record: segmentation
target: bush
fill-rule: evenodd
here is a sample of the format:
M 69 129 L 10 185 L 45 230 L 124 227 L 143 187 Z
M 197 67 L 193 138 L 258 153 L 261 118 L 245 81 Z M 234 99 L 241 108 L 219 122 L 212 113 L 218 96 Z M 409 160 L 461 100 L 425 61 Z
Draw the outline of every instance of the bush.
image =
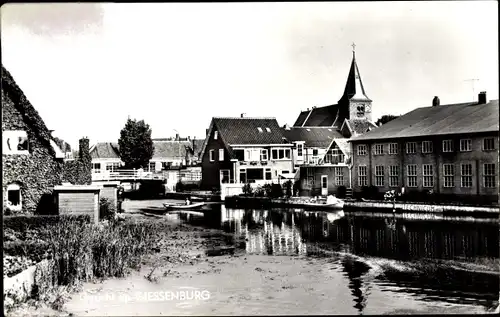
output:
M 293 191 L 294 195 L 298 193 L 299 191 L 300 193 L 300 180 L 296 180 L 293 184 Z
M 101 199 L 100 197 L 99 208 L 99 216 L 100 220 L 115 220 L 117 210 L 116 210 L 115 206 L 111 201 L 110 199 L 103 197 Z
M 271 186 L 271 191 L 269 196 L 267 197 L 274 198 L 279 198 L 283 196 L 283 192 L 282 187 L 280 184 L 275 184 L 274 182 Z
M 261 186 L 260 185 L 255 189 L 254 194 L 254 196 L 257 197 L 263 197 L 267 194 L 266 193 L 265 189 Z
M 253 191 L 253 189 L 250 183 L 247 183 L 243 185 L 242 189 L 244 196 L 248 196 L 252 195 Z
M 344 186 L 339 186 L 337 189 L 337 197 L 342 199 L 346 197 L 346 187 Z
M 272 193 L 272 188 L 271 184 L 267 183 L 262 186 L 262 188 L 266 197 L 271 197 Z
M 63 214 L 61 215 L 23 215 L 5 216 L 3 217 L 4 223 L 4 230 L 8 228 L 13 230 L 17 232 L 24 232 L 29 229 L 40 229 L 51 225 L 55 225 L 62 221 L 70 221 L 84 223 L 90 223 L 91 219 L 91 214 Z
M 283 184 L 283 186 L 285 189 L 285 196 L 287 197 L 291 197 L 293 194 L 293 183 L 290 179 Z
M 184 190 L 184 185 L 180 180 L 178 183 L 177 181 L 176 188 L 176 192 L 183 192 Z

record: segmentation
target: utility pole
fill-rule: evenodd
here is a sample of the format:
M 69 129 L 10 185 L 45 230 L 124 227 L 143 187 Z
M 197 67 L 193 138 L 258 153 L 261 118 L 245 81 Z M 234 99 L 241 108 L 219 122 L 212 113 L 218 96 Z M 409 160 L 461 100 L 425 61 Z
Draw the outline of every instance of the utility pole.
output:
M 473 84 L 477 81 L 479 81 L 479 79 L 471 78 L 473 79 L 467 79 L 463 81 L 466 81 L 471 82 L 473 97 L 472 101 L 475 101 L 475 84 Z

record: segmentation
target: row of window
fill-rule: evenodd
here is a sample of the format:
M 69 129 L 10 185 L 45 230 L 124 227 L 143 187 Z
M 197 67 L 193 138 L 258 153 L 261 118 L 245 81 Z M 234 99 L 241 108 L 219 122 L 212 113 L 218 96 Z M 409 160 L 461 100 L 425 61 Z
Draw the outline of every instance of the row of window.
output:
M 460 164 L 460 175 L 456 175 L 455 164 L 443 164 L 443 187 L 448 188 L 455 187 L 455 176 L 460 176 L 460 187 L 468 188 L 472 187 L 473 181 L 472 164 Z M 483 187 L 488 188 L 496 188 L 496 168 L 494 163 L 485 163 L 483 166 Z M 422 164 L 423 187 L 434 188 L 434 166 L 430 164 Z M 417 178 L 417 164 L 406 165 L 406 181 L 405 186 L 410 187 L 418 187 Z M 388 175 L 389 187 L 399 187 L 399 177 L 400 175 L 399 166 L 388 166 Z M 375 166 L 375 186 L 381 187 L 385 186 L 386 165 Z M 368 186 L 367 165 L 358 166 L 358 186 Z
M 269 151 L 268 149 L 250 149 L 246 150 L 238 149 L 233 150 L 233 151 L 238 161 L 267 161 L 270 159 L 273 160 L 291 160 L 291 149 L 271 149 L 271 155 L 269 159 Z M 224 149 L 218 149 L 218 161 L 224 161 Z M 209 158 L 210 162 L 215 162 L 215 150 L 209 150 Z
M 482 147 L 484 151 L 490 151 L 495 150 L 495 138 L 484 138 L 483 140 Z M 462 152 L 472 151 L 472 139 L 460 139 L 460 146 L 459 150 Z M 422 141 L 421 146 L 421 152 L 425 154 L 433 153 L 433 141 Z M 413 154 L 417 152 L 417 142 L 405 142 L 405 150 L 406 154 Z M 453 144 L 453 140 L 442 140 L 442 152 L 454 152 Z M 374 144 L 374 155 L 381 155 L 385 154 L 385 144 Z M 388 154 L 398 154 L 398 143 L 388 143 Z M 367 155 L 367 145 L 363 144 L 357 145 L 357 155 Z

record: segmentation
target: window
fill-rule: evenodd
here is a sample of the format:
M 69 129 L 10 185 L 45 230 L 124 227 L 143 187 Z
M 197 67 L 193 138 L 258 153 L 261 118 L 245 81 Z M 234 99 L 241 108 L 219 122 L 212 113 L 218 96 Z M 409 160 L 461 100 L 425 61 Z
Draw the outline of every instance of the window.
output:
M 303 146 L 305 146 L 301 143 L 297 143 L 297 156 L 301 157 L 302 155 L 303 157 Z
M 366 155 L 366 145 L 358 145 L 357 148 L 357 154 L 361 156 L 362 155 Z
M 483 139 L 483 149 L 484 151 L 488 151 L 495 150 L 495 139 L 493 138 L 487 138 Z
M 375 166 L 375 186 L 384 186 L 384 166 Z
M 484 187 L 489 188 L 495 188 L 496 186 L 495 173 L 495 164 L 493 163 L 485 163 L 483 166 L 483 179 Z
M 358 185 L 361 186 L 366 186 L 368 185 L 367 178 L 367 166 L 358 166 Z
M 357 108 L 357 115 L 358 117 L 362 117 L 364 115 L 365 111 L 365 107 L 362 103 L 361 105 L 358 105 Z
M 461 139 L 460 142 L 460 151 L 464 152 L 465 151 L 471 151 L 471 139 Z
M 443 140 L 442 142 L 443 148 L 443 152 L 453 152 L 453 141 L 451 140 Z
M 452 164 L 443 164 L 444 185 L 444 187 L 448 188 L 453 187 L 455 186 L 454 173 L 454 165 Z
M 152 172 L 156 170 L 156 162 L 149 162 L 148 167 L 150 172 Z M 115 168 L 115 166 L 113 170 L 117 170 Z
M 396 143 L 390 143 L 389 146 L 389 154 L 395 155 L 393 154 L 398 154 L 398 144 Z
M 266 131 L 269 133 L 271 133 L 271 131 L 269 127 L 266 127 Z
M 412 154 L 416 153 L 416 142 L 407 142 L 406 145 L 406 153 L 408 154 Z
M 219 161 L 224 161 L 224 149 L 219 149 Z
M 20 186 L 17 184 L 9 184 L 6 189 L 7 193 L 7 208 L 10 210 L 15 210 L 17 211 L 22 209 L 21 190 Z
M 432 153 L 433 151 L 433 145 L 432 141 L 423 141 L 422 144 L 422 153 Z
M 335 185 L 338 186 L 343 186 L 344 184 L 344 179 L 343 168 L 341 167 L 337 167 L 334 169 L 335 173 Z
M 218 138 L 218 131 L 215 131 L 214 134 L 214 140 L 217 140 Z
M 410 187 L 417 187 L 417 165 L 411 164 L 413 165 L 407 165 L 407 186 Z
M 266 149 L 261 149 L 260 154 L 260 160 L 263 161 L 267 161 L 268 159 L 268 150 Z
M 383 153 L 383 144 L 375 144 L 374 151 L 374 155 L 382 155 Z
M 110 171 L 112 172 L 117 171 L 120 167 L 120 163 L 107 163 L 106 166 L 106 171 Z M 98 164 L 100 165 L 99 162 Z M 153 163 L 154 165 L 154 162 Z M 100 169 L 100 166 L 99 167 Z
M 244 150 L 242 149 L 234 149 L 233 152 L 235 156 L 238 161 L 244 161 Z
M 472 187 L 472 164 L 462 164 L 461 167 L 461 187 Z
M 214 162 L 215 160 L 215 156 L 214 151 L 213 149 L 209 151 L 209 158 L 210 162 Z
M 240 183 L 247 183 L 247 180 L 246 169 L 240 169 Z
M 92 163 L 92 173 L 100 173 L 101 171 L 101 164 L 99 163 Z
M 424 164 L 423 167 L 423 187 L 432 187 L 434 186 L 433 177 L 433 166 L 430 164 Z
M 271 159 L 274 160 L 281 160 L 290 159 L 290 149 L 272 149 L 271 154 Z
M 257 128 L 260 133 L 263 133 L 263 131 L 261 127 L 257 127 Z
M 312 155 L 315 156 L 319 155 L 318 154 L 318 149 L 313 149 L 312 151 Z
M 254 181 L 257 180 L 264 180 L 264 169 L 262 168 L 248 168 L 246 171 L 247 182 L 252 183 L 256 182 Z
M 230 171 L 228 170 L 221 170 L 220 172 L 221 182 L 224 183 L 229 183 L 230 181 Z
M 265 171 L 265 179 L 267 180 L 271 180 L 272 178 L 271 168 L 266 168 Z
M 2 134 L 3 141 L 2 154 L 29 154 L 28 147 L 29 143 L 26 131 L 3 131 Z
M 389 186 L 392 187 L 398 187 L 399 185 L 399 166 L 389 166 Z

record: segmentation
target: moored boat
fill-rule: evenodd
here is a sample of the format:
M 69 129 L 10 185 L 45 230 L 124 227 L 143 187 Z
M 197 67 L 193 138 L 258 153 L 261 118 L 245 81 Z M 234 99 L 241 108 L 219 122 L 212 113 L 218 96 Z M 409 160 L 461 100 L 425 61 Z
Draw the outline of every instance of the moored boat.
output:
M 198 202 L 200 203 L 186 204 L 167 204 L 165 203 L 163 204 L 166 209 L 171 210 L 190 210 L 199 209 L 205 205 L 205 203 L 203 202 Z

